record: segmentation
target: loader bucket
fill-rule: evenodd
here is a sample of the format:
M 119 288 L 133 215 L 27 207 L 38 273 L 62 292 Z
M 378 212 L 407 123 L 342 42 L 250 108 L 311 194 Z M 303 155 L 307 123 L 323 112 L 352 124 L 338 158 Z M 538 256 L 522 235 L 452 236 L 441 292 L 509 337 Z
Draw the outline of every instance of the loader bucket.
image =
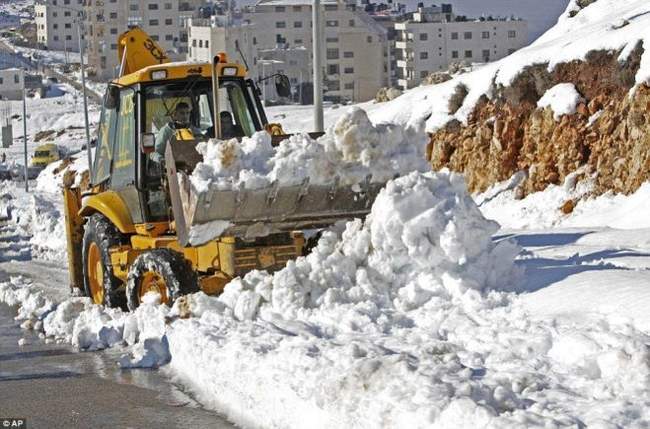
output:
M 265 188 L 251 190 L 247 189 L 222 190 L 212 187 L 201 193 L 194 192 L 188 176 L 201 158 L 194 148 L 195 144 L 184 142 L 172 142 L 167 146 L 166 165 L 170 196 L 178 240 L 182 246 L 199 245 L 221 236 L 231 236 L 251 238 L 265 236 L 272 233 L 305 229 L 326 227 L 340 220 L 347 220 L 367 215 L 384 183 L 371 183 L 369 178 L 355 186 L 343 185 L 337 180 L 327 185 L 310 183 L 308 179 L 299 184 L 287 186 L 274 183 Z

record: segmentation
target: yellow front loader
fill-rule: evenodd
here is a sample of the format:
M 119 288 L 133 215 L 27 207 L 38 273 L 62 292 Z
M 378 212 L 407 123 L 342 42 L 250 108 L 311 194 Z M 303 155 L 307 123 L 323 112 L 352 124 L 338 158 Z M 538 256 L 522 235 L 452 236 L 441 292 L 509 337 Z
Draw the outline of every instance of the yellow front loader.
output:
M 74 177 L 64 178 L 64 197 L 71 287 L 79 289 L 98 304 L 136 308 L 146 293 L 155 292 L 169 305 L 179 296 L 201 290 L 210 294 L 219 294 L 230 280 L 253 269 L 276 270 L 303 253 L 305 248 L 304 229 L 325 227 L 337 221 L 366 215 L 381 184 L 364 184 L 361 192 L 344 187 L 313 185 L 306 181 L 297 186 L 247 190 L 210 189 L 197 195 L 190 186 L 188 178 L 201 157 L 195 148 L 198 142 L 211 138 L 240 138 L 264 130 L 273 135 L 274 145 L 286 137 L 278 124 L 269 124 L 264 112 L 256 83 L 246 77 L 246 67 L 228 61 L 224 54 L 219 54 L 212 63 L 170 63 L 161 48 L 137 27 L 119 36 L 118 52 L 121 60 L 120 76 L 108 85 L 99 125 L 89 183 L 84 189 L 74 186 Z M 190 125 L 175 130 L 162 156 L 156 157 L 156 140 L 180 103 L 190 108 Z M 288 79 L 280 75 L 276 80 L 277 93 L 288 93 Z M 221 117 L 232 118 L 233 124 L 227 129 L 221 121 Z M 198 238 L 192 235 L 197 229 L 203 232 Z

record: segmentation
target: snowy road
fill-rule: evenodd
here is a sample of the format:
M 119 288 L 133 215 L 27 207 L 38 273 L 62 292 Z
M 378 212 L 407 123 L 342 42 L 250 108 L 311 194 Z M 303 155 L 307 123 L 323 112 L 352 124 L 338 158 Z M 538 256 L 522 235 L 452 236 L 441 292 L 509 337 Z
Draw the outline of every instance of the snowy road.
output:
M 123 371 L 115 366 L 115 352 L 76 353 L 69 345 L 45 344 L 35 336 L 23 331 L 13 319 L 16 310 L 0 304 L 0 402 L 4 416 L 19 416 L 26 419 L 30 428 L 103 427 L 207 427 L 223 429 L 235 427 L 218 415 L 200 408 L 192 399 L 170 384 L 156 371 Z M 20 347 L 16 344 L 20 338 L 26 338 L 30 344 Z

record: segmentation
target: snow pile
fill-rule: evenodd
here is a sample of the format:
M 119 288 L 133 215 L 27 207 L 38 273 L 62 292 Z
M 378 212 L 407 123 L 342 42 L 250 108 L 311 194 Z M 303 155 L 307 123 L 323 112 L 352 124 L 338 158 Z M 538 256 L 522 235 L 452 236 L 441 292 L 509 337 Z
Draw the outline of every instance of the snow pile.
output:
M 88 160 L 86 152 L 84 151 L 78 153 L 72 158 L 51 163 L 41 171 L 36 180 L 36 190 L 49 193 L 60 195 L 63 188 L 63 176 L 69 171 L 73 171 L 77 173 L 75 177 L 75 185 L 78 186 L 81 182 L 83 172 L 88 170 Z M 92 156 L 94 159 L 94 149 L 92 149 Z
M 562 185 L 549 185 L 544 191 L 530 194 L 518 200 L 516 187 L 526 175 L 522 171 L 509 180 L 495 185 L 485 192 L 474 197 L 485 217 L 497 221 L 503 228 L 518 229 L 540 229 L 552 227 L 606 227 L 624 229 L 650 228 L 650 220 L 645 214 L 650 195 L 650 183 L 645 183 L 632 195 L 615 194 L 611 192 L 595 197 L 589 197 L 593 184 L 589 177 L 584 180 L 577 180 L 585 172 L 581 169 L 569 175 Z M 563 213 L 561 208 L 568 201 L 572 201 L 576 204 L 570 214 Z
M 506 241 L 494 244 L 490 238 L 498 229 L 498 225 L 485 219 L 467 193 L 462 176 L 447 172 L 434 173 L 414 173 L 391 182 L 380 192 L 364 225 L 360 220 L 348 223 L 340 235 L 327 231 L 311 254 L 288 264 L 286 268 L 271 276 L 258 272 L 253 272 L 230 283 L 220 298 L 240 320 L 252 318 L 257 312 L 257 307 L 264 301 L 261 312 L 276 312 L 293 319 L 306 310 L 324 308 L 330 311 L 337 307 L 360 306 L 373 309 L 377 318 L 385 309 L 407 311 L 422 307 L 442 294 L 460 296 L 469 291 L 509 287 L 515 279 L 513 262 L 519 248 Z
M 426 118 L 426 131 L 433 132 L 454 118 L 466 124 L 469 115 L 482 95 L 493 98 L 495 85 L 509 86 L 525 68 L 533 65 L 546 64 L 551 71 L 559 64 L 579 60 L 585 60 L 589 52 L 599 50 L 621 52 L 619 60 L 624 61 L 641 42 L 645 46 L 650 45 L 647 29 L 650 25 L 650 4 L 644 0 L 598 0 L 582 9 L 578 6 L 578 0 L 571 0 L 566 12 L 561 16 L 558 23 L 532 44 L 499 61 L 487 65 L 475 71 L 458 76 L 442 84 L 416 88 L 374 110 L 371 115 L 371 120 L 407 124 Z M 650 81 L 650 52 L 646 49 L 642 56 L 640 68 L 635 77 L 637 85 Z M 468 94 L 458 111 L 449 111 L 448 104 L 457 87 L 461 85 L 468 89 Z M 577 11 L 576 16 L 569 16 Z
M 293 135 L 274 149 L 271 145 L 271 139 L 267 132 L 258 132 L 251 138 L 244 138 L 240 144 L 236 140 L 224 141 L 215 140 L 197 145 L 197 149 L 203 156 L 203 161 L 197 165 L 190 179 L 196 192 L 203 192 L 210 186 L 220 189 L 245 188 L 256 189 L 268 186 L 275 181 L 287 186 L 299 184 L 308 178 L 312 184 L 330 184 L 338 177 L 342 184 L 356 184 L 371 175 L 371 182 L 385 182 L 396 175 L 414 171 L 426 171 L 428 167 L 424 157 L 424 149 L 427 143 L 427 137 L 421 126 L 404 127 L 384 124 L 372 125 L 364 109 L 352 108 L 337 120 L 335 125 L 329 129 L 325 135 L 315 140 L 304 134 Z
M 118 361 L 121 367 L 155 368 L 168 363 L 170 359 L 169 347 L 165 332 L 167 320 L 170 310 L 167 306 L 159 305 L 159 295 L 146 296 L 142 305 L 133 313 L 125 313 L 118 309 L 112 309 L 93 304 L 89 298 L 74 297 L 56 304 L 46 297 L 22 277 L 12 277 L 9 282 L 0 282 L 0 302 L 13 306 L 19 306 L 17 319 L 22 321 L 22 327 L 42 332 L 47 341 L 63 341 L 71 344 L 79 350 L 90 351 L 125 345 L 127 353 Z
M 554 113 L 554 118 L 557 122 L 563 115 L 570 115 L 575 113 L 579 103 L 584 102 L 583 98 L 577 91 L 575 87 L 572 83 L 561 83 L 549 89 L 538 102 L 537 106 L 540 108 L 550 107 Z

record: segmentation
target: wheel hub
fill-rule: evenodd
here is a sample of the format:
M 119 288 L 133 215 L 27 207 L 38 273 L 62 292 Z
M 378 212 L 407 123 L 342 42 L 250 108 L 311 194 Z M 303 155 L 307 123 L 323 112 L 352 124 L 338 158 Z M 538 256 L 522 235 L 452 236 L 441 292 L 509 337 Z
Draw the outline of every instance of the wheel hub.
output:
M 167 289 L 165 279 L 157 273 L 152 271 L 148 271 L 144 273 L 139 290 L 139 299 L 141 303 L 143 298 L 148 292 L 154 292 L 160 295 L 160 302 L 164 304 L 168 303 Z
M 104 280 L 103 265 L 101 259 L 101 252 L 96 243 L 91 243 L 89 247 L 87 261 L 87 267 L 90 290 L 91 297 L 94 304 L 103 304 L 104 300 L 104 285 L 103 287 Z

